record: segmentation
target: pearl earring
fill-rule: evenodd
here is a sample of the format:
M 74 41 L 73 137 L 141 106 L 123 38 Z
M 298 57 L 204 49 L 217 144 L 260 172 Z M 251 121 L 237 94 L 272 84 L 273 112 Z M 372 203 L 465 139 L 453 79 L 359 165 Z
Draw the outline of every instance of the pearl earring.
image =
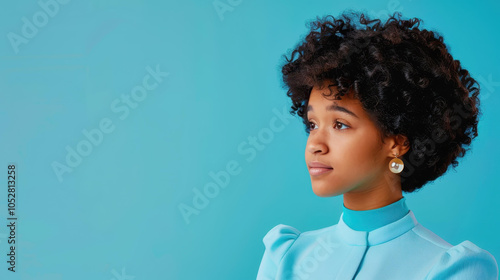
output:
M 396 173 L 400 173 L 404 168 L 404 164 L 402 160 L 398 158 L 398 155 L 400 154 L 396 154 L 396 157 L 391 160 L 389 164 L 389 168 L 391 172 Z

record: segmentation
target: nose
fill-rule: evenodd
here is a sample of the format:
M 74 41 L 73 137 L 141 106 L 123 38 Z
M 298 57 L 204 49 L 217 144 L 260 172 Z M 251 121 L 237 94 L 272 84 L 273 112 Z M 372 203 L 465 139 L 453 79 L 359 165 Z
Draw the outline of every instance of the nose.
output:
M 326 138 L 324 134 L 318 130 L 314 132 L 314 135 L 310 134 L 307 141 L 307 152 L 311 153 L 312 154 L 324 154 L 328 152 L 328 146 L 326 143 Z

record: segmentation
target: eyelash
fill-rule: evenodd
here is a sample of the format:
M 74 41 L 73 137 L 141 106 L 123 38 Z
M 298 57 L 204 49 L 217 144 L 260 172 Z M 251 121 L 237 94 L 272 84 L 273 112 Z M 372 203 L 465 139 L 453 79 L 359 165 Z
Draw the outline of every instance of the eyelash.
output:
M 339 121 L 335 121 L 335 125 L 339 124 L 340 124 L 348 128 L 350 128 L 349 126 Z M 309 121 L 308 124 L 308 129 L 310 132 L 311 128 L 311 124 L 315 124 L 313 122 Z M 341 130 L 346 130 L 344 129 L 338 129 Z M 335 127 L 337 126 L 333 126 Z

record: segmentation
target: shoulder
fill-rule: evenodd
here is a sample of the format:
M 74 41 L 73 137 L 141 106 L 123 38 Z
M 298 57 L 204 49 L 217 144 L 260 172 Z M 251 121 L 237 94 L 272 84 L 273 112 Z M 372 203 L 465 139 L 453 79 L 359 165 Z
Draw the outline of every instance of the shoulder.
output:
M 447 250 L 454 246 L 427 228 L 422 225 L 422 224 L 418 223 L 412 230 L 413 232 L 423 239 L 432 244 L 436 246 L 442 250 Z
M 267 249 L 272 255 L 275 262 L 278 263 L 299 236 L 301 232 L 294 227 L 286 225 L 280 224 L 271 229 L 267 233 L 262 240 Z
M 270 230 L 267 233 L 264 237 L 263 240 L 264 245 L 275 263 L 278 264 L 289 249 L 301 233 L 301 232 L 294 227 L 282 224 L 278 224 Z
M 487 251 L 479 247 L 470 241 L 466 240 L 457 245 L 450 248 L 439 257 L 436 263 L 429 273 L 427 279 L 482 279 L 486 280 L 493 279 L 498 280 L 498 266 L 494 257 Z
M 258 271 L 257 280 L 268 280 L 275 279 L 277 274 L 278 268 L 282 259 L 297 239 L 301 233 L 300 231 L 288 225 L 278 224 L 270 230 L 267 233 L 263 238 L 263 242 L 265 246 L 265 250 Z

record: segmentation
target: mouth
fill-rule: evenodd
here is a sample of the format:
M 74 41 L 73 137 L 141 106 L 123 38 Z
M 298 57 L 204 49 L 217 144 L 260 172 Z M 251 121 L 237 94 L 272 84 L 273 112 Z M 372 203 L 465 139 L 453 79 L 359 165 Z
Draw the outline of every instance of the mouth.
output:
M 316 176 L 324 174 L 332 171 L 333 169 L 333 168 L 315 167 L 311 167 L 309 170 L 310 175 L 312 176 Z

